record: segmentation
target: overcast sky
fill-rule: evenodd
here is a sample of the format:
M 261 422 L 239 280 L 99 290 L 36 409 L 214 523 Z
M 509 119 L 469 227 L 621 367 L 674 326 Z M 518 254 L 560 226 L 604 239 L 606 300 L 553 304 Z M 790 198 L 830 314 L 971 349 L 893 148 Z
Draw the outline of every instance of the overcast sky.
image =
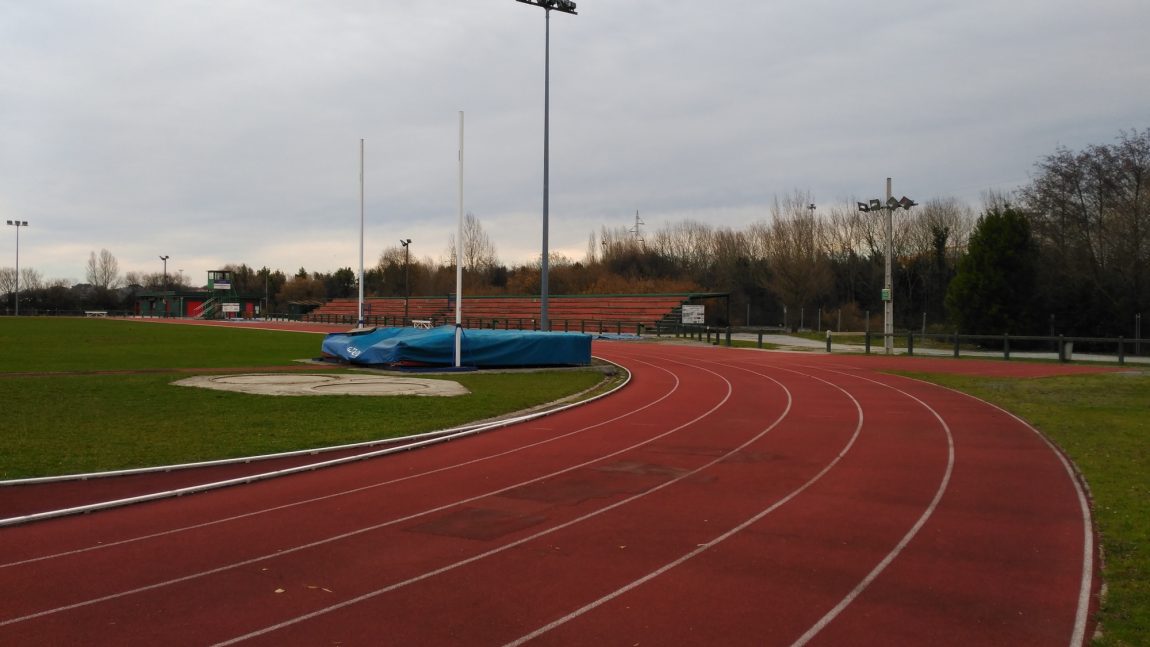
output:
M 28 220 L 20 232 L 20 266 L 37 268 L 45 278 L 83 280 L 89 252 L 106 248 L 118 258 L 121 271 L 160 272 L 160 255 L 171 255 L 167 270 L 202 284 L 208 270 L 232 263 L 326 272 L 359 265 L 359 145 L 366 139 L 366 258 L 370 267 L 384 248 L 410 237 L 417 257 L 442 258 L 457 220 L 458 112 L 466 113 L 464 209 L 477 215 L 506 264 L 537 258 L 541 243 L 544 53 L 544 10 L 509 0 L 0 0 L 0 220 Z M 579 16 L 551 13 L 551 249 L 581 259 L 592 231 L 632 225 L 636 209 L 650 230 L 685 219 L 738 228 L 767 217 L 773 198 L 802 190 L 821 205 L 882 196 L 886 176 L 894 177 L 894 192 L 917 200 L 955 196 L 978 207 L 984 190 L 1009 190 L 1027 182 L 1036 161 L 1058 148 L 1112 143 L 1122 130 L 1150 127 L 1150 3 L 1145 0 L 871 0 L 661 0 L 579 0 Z M 0 266 L 14 266 L 16 228 L 5 226 L 0 243 Z

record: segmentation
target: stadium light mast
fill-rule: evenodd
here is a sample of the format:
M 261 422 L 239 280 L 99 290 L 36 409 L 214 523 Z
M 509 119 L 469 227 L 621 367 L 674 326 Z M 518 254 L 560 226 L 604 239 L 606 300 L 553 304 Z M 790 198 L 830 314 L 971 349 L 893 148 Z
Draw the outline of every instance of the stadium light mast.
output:
M 892 262 L 894 250 L 893 245 L 893 212 L 900 208 L 907 210 L 918 204 L 904 195 L 899 201 L 893 198 L 891 190 L 891 178 L 886 178 L 886 198 L 885 202 L 873 198 L 866 203 L 857 202 L 859 212 L 886 211 L 886 235 L 885 274 L 884 287 L 882 291 L 882 299 L 884 303 L 884 353 L 888 355 L 893 354 L 893 322 L 894 316 L 893 295 Z
M 19 290 L 20 286 L 19 251 L 19 235 L 21 227 L 27 227 L 29 223 L 27 221 L 15 220 L 7 220 L 7 225 L 16 227 L 16 258 L 15 307 L 15 316 L 19 316 Z
M 400 242 L 404 249 L 405 259 L 405 288 L 404 292 L 405 296 L 404 319 L 401 325 L 406 327 L 409 313 L 409 300 L 410 296 L 409 283 L 409 246 L 413 240 L 410 239 L 401 239 Z
M 159 255 L 159 257 L 163 263 L 162 292 L 168 292 L 168 282 L 166 266 L 167 260 L 171 257 L 168 255 Z M 168 317 L 168 297 L 166 293 L 163 298 L 165 307 L 164 316 Z
M 548 304 L 549 282 L 548 278 L 549 258 L 549 17 L 551 9 L 573 15 L 577 15 L 575 2 L 571 0 L 516 0 L 519 2 L 543 8 L 545 12 L 545 89 L 544 134 L 543 193 L 541 275 L 540 306 L 541 330 L 549 331 Z

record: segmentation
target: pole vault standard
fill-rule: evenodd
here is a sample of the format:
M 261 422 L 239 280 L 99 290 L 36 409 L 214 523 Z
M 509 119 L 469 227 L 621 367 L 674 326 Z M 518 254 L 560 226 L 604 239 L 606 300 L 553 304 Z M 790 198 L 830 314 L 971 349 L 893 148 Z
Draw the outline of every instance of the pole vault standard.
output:
M 456 239 L 456 289 L 455 312 L 455 344 L 454 367 L 461 367 L 462 314 L 462 281 L 463 273 L 462 269 L 463 257 L 463 179 L 464 157 L 464 113 L 461 109 L 459 113 L 459 141 L 458 164 L 458 227 Z
M 359 278 L 357 320 L 357 327 L 362 329 L 365 325 L 364 310 L 364 214 L 365 210 L 364 205 L 364 139 L 361 138 L 360 143 L 359 201 L 360 209 L 359 263 Z

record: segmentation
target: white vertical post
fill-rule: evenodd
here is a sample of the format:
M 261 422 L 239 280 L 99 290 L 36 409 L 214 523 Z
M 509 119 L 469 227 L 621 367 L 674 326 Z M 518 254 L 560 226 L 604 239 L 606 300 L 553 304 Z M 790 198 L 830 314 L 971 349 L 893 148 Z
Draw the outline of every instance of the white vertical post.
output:
M 463 179 L 464 157 L 464 113 L 461 109 L 459 113 L 458 195 L 458 229 L 456 239 L 456 271 L 455 338 L 455 367 L 461 367 L 462 310 L 463 283 L 462 279 L 463 275 Z
M 364 204 L 364 139 L 360 139 L 360 168 L 359 181 L 360 223 L 359 252 L 359 279 L 357 321 L 357 328 L 363 328 L 365 324 L 364 313 Z

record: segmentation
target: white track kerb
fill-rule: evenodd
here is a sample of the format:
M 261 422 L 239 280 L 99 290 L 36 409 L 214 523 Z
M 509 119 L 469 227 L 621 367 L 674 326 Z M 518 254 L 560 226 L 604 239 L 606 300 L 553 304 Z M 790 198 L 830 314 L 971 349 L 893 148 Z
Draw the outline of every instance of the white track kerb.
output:
M 0 527 L 10 526 L 69 515 L 81 514 L 155 500 L 183 496 L 236 485 L 246 484 L 421 448 L 474 435 L 547 416 L 595 401 L 625 387 L 631 380 L 631 373 L 620 366 L 611 364 L 625 373 L 625 379 L 611 389 L 587 399 L 516 416 L 403 437 L 257 456 L 113 471 L 0 481 L 0 488 L 16 486 L 176 471 L 207 467 L 252 463 L 269 460 L 359 449 L 370 450 L 354 455 L 229 479 L 93 504 L 0 519 Z

